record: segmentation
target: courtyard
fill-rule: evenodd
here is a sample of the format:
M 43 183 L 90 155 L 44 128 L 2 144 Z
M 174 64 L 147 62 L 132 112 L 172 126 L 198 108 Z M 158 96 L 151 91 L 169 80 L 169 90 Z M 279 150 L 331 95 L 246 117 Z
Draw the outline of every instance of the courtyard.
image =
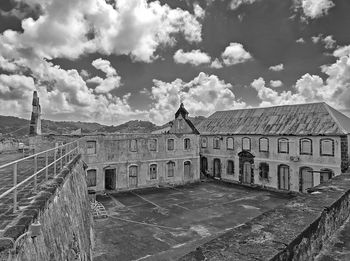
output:
M 154 188 L 97 196 L 97 200 L 104 205 L 108 213 L 108 218 L 95 220 L 95 232 L 96 242 L 94 256 L 94 261 L 125 260 L 175 260 L 204 243 L 227 231 L 244 223 L 265 212 L 289 201 L 293 197 L 284 194 L 252 189 L 230 184 L 220 183 L 213 180 L 180 187 Z

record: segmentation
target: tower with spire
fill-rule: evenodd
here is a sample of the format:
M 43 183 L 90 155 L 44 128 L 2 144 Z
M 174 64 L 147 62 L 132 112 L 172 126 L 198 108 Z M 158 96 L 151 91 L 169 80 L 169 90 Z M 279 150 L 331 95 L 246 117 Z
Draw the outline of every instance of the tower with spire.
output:
M 185 108 L 183 103 L 181 102 L 180 106 L 176 113 L 175 114 L 175 118 L 172 125 L 170 131 L 169 129 L 169 133 L 173 133 L 192 134 L 199 134 L 198 130 L 195 127 L 188 117 L 188 112 Z
M 41 129 L 41 109 L 38 96 L 37 91 L 34 91 L 33 95 L 32 106 L 32 111 L 30 125 L 29 135 L 32 136 L 40 135 L 42 134 Z

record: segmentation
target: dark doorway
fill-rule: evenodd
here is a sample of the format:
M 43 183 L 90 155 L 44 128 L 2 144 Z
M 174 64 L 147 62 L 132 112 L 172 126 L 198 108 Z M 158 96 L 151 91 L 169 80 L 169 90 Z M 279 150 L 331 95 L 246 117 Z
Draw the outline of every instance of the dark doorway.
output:
M 329 179 L 333 178 L 334 174 L 333 170 L 329 169 L 321 169 L 320 174 L 320 182 L 321 184 L 329 180 Z
M 238 152 L 239 160 L 239 169 L 240 173 L 239 178 L 240 182 L 248 184 L 254 184 L 254 171 L 253 167 L 254 161 L 254 155 L 253 155 L 248 151 L 244 150 L 239 153 Z
M 108 190 L 115 190 L 116 188 L 116 169 L 105 169 L 105 189 Z
M 214 167 L 213 165 L 213 170 L 214 178 L 221 178 L 221 163 L 220 159 L 214 159 L 213 163 Z
M 279 165 L 278 168 L 278 189 L 285 190 L 290 190 L 290 173 L 289 166 L 285 165 Z
M 192 180 L 193 178 L 193 176 L 191 174 L 191 162 L 189 161 L 185 161 L 184 164 L 184 179 L 187 180 Z
M 309 167 L 303 167 L 301 168 L 300 169 L 300 186 L 299 191 L 305 193 L 306 193 L 308 188 L 310 188 L 314 186 L 313 176 L 313 172 L 311 168 Z
M 201 172 L 205 174 L 206 174 L 206 173 L 208 169 L 208 161 L 206 157 L 201 157 Z

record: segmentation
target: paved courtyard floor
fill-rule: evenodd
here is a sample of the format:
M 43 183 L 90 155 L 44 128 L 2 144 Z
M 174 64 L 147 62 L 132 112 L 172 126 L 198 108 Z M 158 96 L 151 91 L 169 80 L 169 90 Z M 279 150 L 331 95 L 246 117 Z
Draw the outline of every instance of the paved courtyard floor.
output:
M 106 208 L 109 215 L 107 219 L 96 220 L 95 225 L 96 241 L 94 257 L 94 261 L 121 260 L 175 260 L 204 243 L 234 227 L 241 225 L 264 212 L 288 201 L 292 198 L 283 194 L 263 191 L 215 182 L 214 181 L 172 188 L 158 188 L 141 190 L 137 191 L 104 195 L 96 197 Z

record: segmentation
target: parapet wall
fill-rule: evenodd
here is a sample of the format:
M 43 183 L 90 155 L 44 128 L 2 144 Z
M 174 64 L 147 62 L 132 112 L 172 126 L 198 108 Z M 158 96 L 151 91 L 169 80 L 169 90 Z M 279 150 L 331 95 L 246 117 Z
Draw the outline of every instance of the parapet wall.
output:
M 275 261 L 290 260 L 313 260 L 334 233 L 344 222 L 348 217 L 350 213 L 350 174 L 343 174 L 336 177 L 324 184 L 316 187 L 312 190 L 312 194 L 299 196 L 294 200 L 285 205 L 264 213 L 258 217 L 222 235 L 199 247 L 194 251 L 180 259 L 181 261 L 196 260 L 238 260 L 242 261 L 253 260 L 271 260 Z
M 85 178 L 85 167 L 80 155 L 78 155 L 54 178 L 41 185 L 38 194 L 27 208 L 13 221 L 0 238 L 0 260 L 21 260 L 25 261 L 30 260 L 37 261 L 60 260 L 92 260 L 93 230 L 93 223 L 90 211 L 90 206 Z M 41 225 L 41 233 L 36 237 L 26 236 L 18 242 L 17 252 L 10 251 L 13 247 L 13 242 L 20 236 L 28 231 L 29 226 L 35 221 L 39 221 Z M 12 252 L 12 258 L 16 257 L 18 259 L 8 259 Z

